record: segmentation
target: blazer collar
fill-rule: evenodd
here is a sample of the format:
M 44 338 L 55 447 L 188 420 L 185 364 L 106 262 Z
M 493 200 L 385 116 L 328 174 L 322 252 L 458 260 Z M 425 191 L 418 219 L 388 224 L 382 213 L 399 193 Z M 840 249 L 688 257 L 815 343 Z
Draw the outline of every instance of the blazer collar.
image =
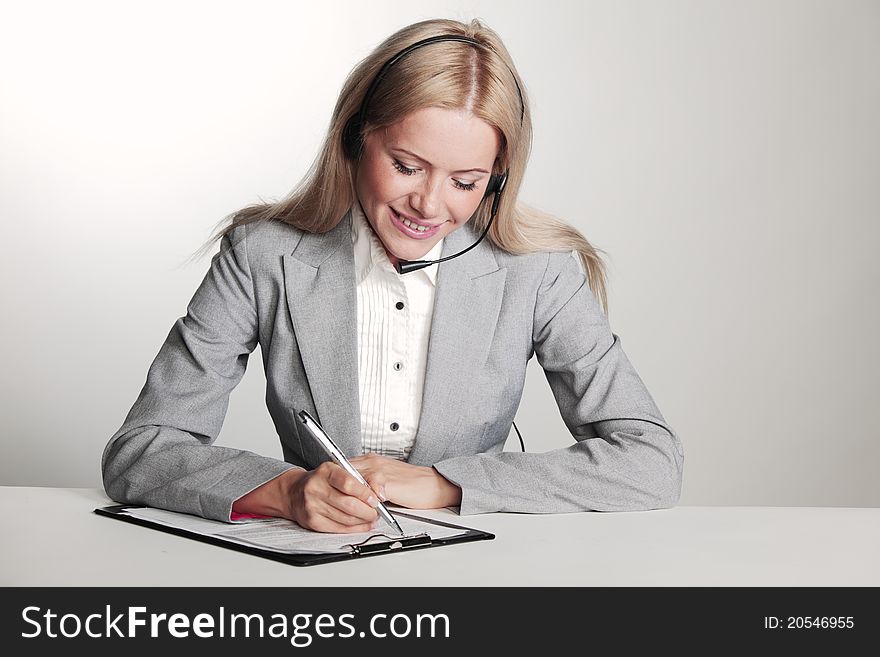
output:
M 438 265 L 441 272 L 453 269 L 464 274 L 472 279 L 497 271 L 499 267 L 495 258 L 494 248 L 487 237 L 471 250 L 461 256 Z M 446 257 L 466 249 L 479 239 L 480 233 L 476 231 L 469 222 L 445 238 L 441 257 Z
M 358 375 L 358 349 L 356 331 L 356 306 L 355 277 L 351 236 L 351 217 L 349 211 L 333 229 L 324 233 L 304 233 L 293 252 L 283 256 L 284 282 L 288 311 L 312 396 L 313 408 L 309 408 L 308 400 L 290 400 L 291 406 L 313 410 L 316 418 L 345 454 L 353 456 L 361 453 Z M 320 460 L 325 457 L 319 450 L 303 450 Z M 308 466 L 315 467 L 319 462 L 310 462 Z
M 290 255 L 297 260 L 316 269 L 335 256 L 340 248 L 351 256 L 351 210 L 349 210 L 335 227 L 324 233 L 304 233 L 293 251 Z M 336 265 L 343 264 L 337 261 Z

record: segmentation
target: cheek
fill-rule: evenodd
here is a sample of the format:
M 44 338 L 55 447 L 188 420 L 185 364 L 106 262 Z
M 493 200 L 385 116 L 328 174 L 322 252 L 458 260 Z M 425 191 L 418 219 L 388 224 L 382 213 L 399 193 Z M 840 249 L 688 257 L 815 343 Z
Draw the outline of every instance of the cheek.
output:
M 404 176 L 398 175 L 393 175 L 379 167 L 371 167 L 368 175 L 365 181 L 367 184 L 369 194 L 378 202 L 385 203 L 396 199 L 409 193 L 409 187 Z
M 458 196 L 450 206 L 453 210 L 456 219 L 460 221 L 464 221 L 470 218 L 479 207 L 483 196 L 478 192 L 475 191 L 470 193 L 458 192 Z

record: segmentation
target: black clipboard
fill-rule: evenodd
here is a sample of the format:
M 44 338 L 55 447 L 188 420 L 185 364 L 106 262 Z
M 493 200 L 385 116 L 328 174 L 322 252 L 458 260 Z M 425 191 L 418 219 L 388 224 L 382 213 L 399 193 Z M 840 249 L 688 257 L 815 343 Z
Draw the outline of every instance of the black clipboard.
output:
M 245 545 L 217 537 L 204 535 L 190 530 L 163 524 L 125 514 L 126 509 L 148 508 L 142 505 L 130 505 L 124 504 L 96 508 L 93 513 L 203 542 L 296 566 L 307 566 L 412 550 L 438 547 L 479 540 L 493 540 L 495 535 L 484 531 L 427 518 L 394 510 L 395 514 L 438 526 L 462 530 L 462 534 L 450 537 L 433 539 L 425 533 L 404 537 L 391 537 L 378 532 L 359 544 L 342 544 L 341 547 L 350 546 L 351 551 L 336 553 L 283 553 L 254 546 Z M 340 538 L 344 541 L 344 534 L 339 534 Z

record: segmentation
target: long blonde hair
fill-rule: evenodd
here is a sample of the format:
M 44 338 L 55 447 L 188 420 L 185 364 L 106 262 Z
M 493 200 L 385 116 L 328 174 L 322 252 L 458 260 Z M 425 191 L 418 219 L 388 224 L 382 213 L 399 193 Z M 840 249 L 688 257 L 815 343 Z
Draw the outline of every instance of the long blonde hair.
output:
M 352 70 L 341 89 L 321 151 L 302 180 L 287 196 L 277 202 L 252 204 L 221 219 L 221 227 L 196 254 L 201 255 L 218 240 L 238 226 L 259 221 L 279 221 L 314 234 L 329 231 L 339 223 L 356 199 L 354 184 L 357 162 L 346 155 L 342 137 L 347 121 L 357 113 L 370 84 L 385 62 L 414 42 L 438 35 L 462 35 L 480 42 L 482 48 L 460 42 L 440 42 L 412 51 L 387 70 L 371 99 L 361 128 L 364 138 L 372 131 L 395 123 L 411 112 L 428 106 L 467 110 L 501 132 L 503 145 L 496 161 L 496 173 L 507 170 L 508 177 L 497 215 L 487 236 L 499 249 L 516 254 L 544 251 L 576 251 L 590 286 L 607 315 L 606 268 L 598 250 L 577 229 L 562 220 L 517 201 L 531 147 L 532 133 L 529 105 L 524 86 L 499 35 L 476 19 L 467 24 L 452 20 L 436 19 L 410 24 L 388 37 Z M 491 200 L 486 199 L 470 220 L 481 233 L 490 218 Z

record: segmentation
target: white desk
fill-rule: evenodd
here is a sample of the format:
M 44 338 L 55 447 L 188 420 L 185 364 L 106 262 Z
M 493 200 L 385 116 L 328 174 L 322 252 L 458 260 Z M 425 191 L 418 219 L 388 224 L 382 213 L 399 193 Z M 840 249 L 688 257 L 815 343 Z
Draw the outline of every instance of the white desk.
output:
M 417 513 L 492 532 L 497 539 L 308 567 L 296 567 L 99 516 L 92 509 L 114 503 L 99 490 L 21 487 L 0 487 L 4 524 L 0 546 L 0 586 L 319 586 L 350 585 L 385 586 L 880 586 L 880 508 L 735 507 L 684 507 L 646 512 L 545 515 L 494 514 L 462 517 L 445 510 Z

